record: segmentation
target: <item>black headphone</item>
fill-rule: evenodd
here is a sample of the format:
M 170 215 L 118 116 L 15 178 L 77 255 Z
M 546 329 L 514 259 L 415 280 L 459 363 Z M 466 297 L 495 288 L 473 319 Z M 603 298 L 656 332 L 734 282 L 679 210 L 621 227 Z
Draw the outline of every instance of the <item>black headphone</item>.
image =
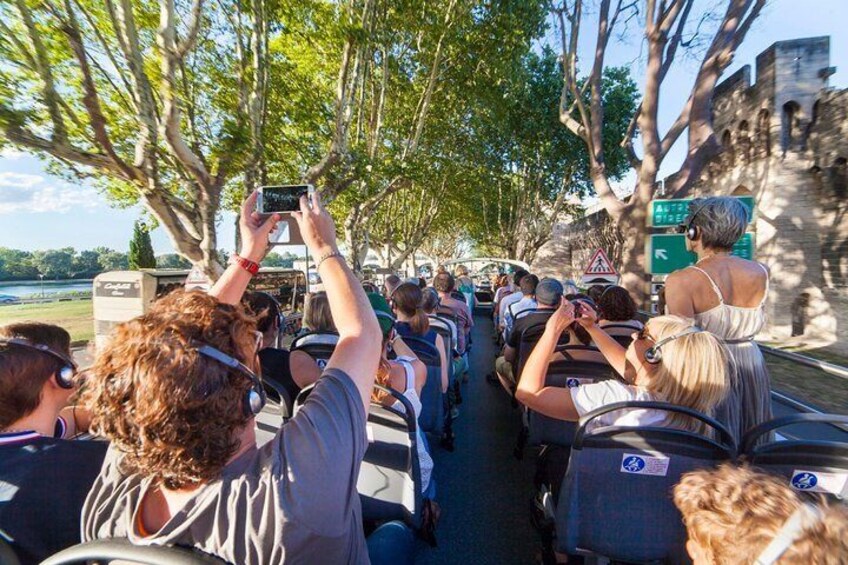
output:
M 696 326 L 692 326 L 681 332 L 666 338 L 655 344 L 644 352 L 644 359 L 650 364 L 654 365 L 659 364 L 662 360 L 662 353 L 661 349 L 663 345 L 684 336 L 697 333 L 702 333 L 703 330 Z
M 63 354 L 58 352 L 43 344 L 36 343 L 24 338 L 10 338 L 8 339 L 0 339 L 0 345 L 15 345 L 44 353 L 59 361 L 61 365 L 55 374 L 55 379 L 58 386 L 64 389 L 73 389 L 77 367 L 75 363 L 69 358 Z
M 694 224 L 695 219 L 701 211 L 705 208 L 707 204 L 703 203 L 698 207 L 692 215 L 690 221 L 684 226 L 683 232 L 690 241 L 694 241 L 698 238 L 699 228 L 696 226 Z
M 243 408 L 246 417 L 257 416 L 262 410 L 265 405 L 267 398 L 261 381 L 255 373 L 242 363 L 233 357 L 224 353 L 208 344 L 195 341 L 194 346 L 197 352 L 226 366 L 237 371 L 250 380 L 251 384 L 244 399 Z

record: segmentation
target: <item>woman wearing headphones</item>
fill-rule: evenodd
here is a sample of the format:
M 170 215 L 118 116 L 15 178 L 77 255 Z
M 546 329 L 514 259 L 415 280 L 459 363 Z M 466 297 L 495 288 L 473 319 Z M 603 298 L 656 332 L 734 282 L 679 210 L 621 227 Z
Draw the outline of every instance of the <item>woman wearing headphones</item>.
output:
M 560 334 L 575 321 L 575 306 L 565 299 L 548 321 L 543 335 L 524 366 L 515 398 L 532 410 L 557 419 L 575 421 L 595 409 L 618 402 L 631 401 L 662 401 L 690 408 L 710 416 L 728 391 L 726 350 L 719 339 L 695 326 L 688 320 L 675 316 L 665 316 L 652 319 L 640 332 L 634 333 L 634 340 L 626 350 L 597 324 L 597 314 L 587 303 L 581 303 L 578 321 L 588 332 L 613 369 L 622 377 L 623 381 L 611 380 L 569 388 L 545 387 L 545 377 Z M 705 424 L 684 415 L 649 409 L 612 411 L 592 421 L 593 426 L 621 425 L 630 426 L 668 426 L 707 434 Z
M 738 199 L 730 197 L 712 197 L 692 200 L 687 222 L 678 229 L 686 234 L 688 248 L 699 256 L 696 264 L 671 274 L 665 285 L 666 313 L 692 318 L 698 326 L 724 340 L 730 356 L 730 392 L 726 401 L 717 411 L 717 418 L 725 424 L 738 441 L 746 430 L 771 418 L 771 405 L 769 375 L 761 352 L 753 340 L 765 324 L 765 306 L 769 284 L 768 270 L 762 264 L 731 256 L 732 247 L 744 234 L 750 219 L 748 211 Z

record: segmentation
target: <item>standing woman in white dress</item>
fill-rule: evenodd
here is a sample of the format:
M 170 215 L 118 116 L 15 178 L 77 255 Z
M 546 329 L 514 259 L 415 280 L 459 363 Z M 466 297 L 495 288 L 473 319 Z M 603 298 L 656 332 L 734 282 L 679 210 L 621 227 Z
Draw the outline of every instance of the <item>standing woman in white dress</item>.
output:
M 744 234 L 750 219 L 747 208 L 735 197 L 712 197 L 692 200 L 686 222 L 679 230 L 687 236 L 687 247 L 699 256 L 696 265 L 672 273 L 665 282 L 666 313 L 693 318 L 698 326 L 723 339 L 727 345 L 730 359 L 731 393 L 716 415 L 738 440 L 746 430 L 771 418 L 770 380 L 763 356 L 754 338 L 765 325 L 765 306 L 769 285 L 769 272 L 763 264 L 731 256 L 731 248 Z

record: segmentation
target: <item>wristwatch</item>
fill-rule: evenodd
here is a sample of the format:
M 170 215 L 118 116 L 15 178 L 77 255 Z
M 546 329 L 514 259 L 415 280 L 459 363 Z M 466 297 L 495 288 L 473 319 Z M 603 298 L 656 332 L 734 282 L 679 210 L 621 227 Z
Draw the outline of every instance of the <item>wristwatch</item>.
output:
M 242 257 L 237 254 L 232 254 L 229 261 L 230 264 L 236 264 L 248 272 L 251 276 L 255 276 L 259 272 L 260 266 L 258 263 Z

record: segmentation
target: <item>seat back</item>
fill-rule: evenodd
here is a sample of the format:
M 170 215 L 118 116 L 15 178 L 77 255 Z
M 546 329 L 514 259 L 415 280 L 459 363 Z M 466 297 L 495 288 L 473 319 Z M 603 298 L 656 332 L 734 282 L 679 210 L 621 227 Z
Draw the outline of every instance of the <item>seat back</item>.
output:
M 603 325 L 601 329 L 624 347 L 628 347 L 632 341 L 632 334 L 639 331 L 641 328 L 630 322 L 617 322 Z
M 690 409 L 665 403 L 632 401 L 612 404 L 594 411 L 581 418 L 571 451 L 568 469 L 564 478 L 556 511 L 557 546 L 560 551 L 601 556 L 616 561 L 639 562 L 690 563 L 685 547 L 686 532 L 680 513 L 673 504 L 672 489 L 684 473 L 701 468 L 710 468 L 736 457 L 736 445 L 730 433 L 714 419 Z M 685 414 L 706 424 L 715 431 L 717 440 L 691 432 L 672 428 L 608 426 L 587 432 L 587 425 L 601 415 L 621 409 L 651 409 Z
M 459 346 L 459 326 L 458 317 L 452 313 L 449 314 L 438 311 L 435 318 L 445 323 L 451 331 L 451 337 L 453 348 L 458 350 Z
M 417 424 L 411 403 L 401 393 L 375 384 L 375 388 L 387 393 L 404 406 L 403 411 L 373 403 L 369 408 L 367 430 L 369 444 L 364 457 L 357 482 L 357 489 L 360 496 L 363 520 L 381 522 L 391 520 L 401 520 L 413 528 L 420 527 L 422 504 L 422 483 L 417 441 Z
M 403 340 L 427 368 L 427 378 L 421 393 L 422 410 L 419 419 L 419 424 L 422 430 L 429 433 L 442 434 L 444 422 L 444 402 L 441 387 L 441 357 L 436 347 L 422 338 L 407 336 Z
M 456 290 L 455 290 L 451 292 L 450 296 L 455 299 L 460 301 L 465 302 L 466 299 L 464 294 L 463 293 Z
M 836 500 L 848 499 L 848 433 L 840 428 L 830 430 L 834 433 L 817 440 L 791 439 L 780 441 L 761 441 L 775 430 L 794 425 L 805 425 L 817 424 L 823 427 L 830 424 L 848 425 L 848 416 L 824 414 L 805 413 L 781 417 L 761 424 L 751 429 L 743 435 L 741 452 L 751 464 L 768 472 L 785 478 L 793 489 L 800 492 L 819 493 Z
M 50 565 L 66 565 L 93 561 L 109 563 L 116 561 L 133 563 L 143 565 L 219 565 L 226 562 L 221 559 L 198 551 L 180 547 L 153 545 L 134 545 L 126 538 L 112 538 L 92 541 L 75 545 L 49 557 L 40 563 Z
M 590 346 L 579 345 L 558 348 L 557 357 L 562 356 L 562 360 L 552 361 L 545 378 L 545 386 L 564 388 L 572 388 L 614 378 L 615 373 L 599 350 Z M 548 445 L 571 446 L 578 424 L 549 417 L 535 411 L 527 409 L 526 416 L 528 431 L 527 442 L 529 446 Z
M 526 362 L 545 330 L 545 323 L 541 321 L 539 323 L 529 327 L 524 330 L 520 336 L 517 354 L 513 363 L 513 372 L 515 377 L 516 383 L 519 381 L 521 372 Z M 534 309 L 522 311 L 522 315 L 539 313 L 544 311 Z M 552 313 L 555 311 L 551 310 L 546 312 Z
M 290 351 L 302 351 L 310 355 L 316 362 L 321 370 L 325 368 L 334 351 L 339 339 L 338 334 L 330 333 L 307 333 L 295 339 L 292 343 Z
M 451 329 L 446 321 L 435 316 L 429 316 L 430 328 L 434 330 L 442 341 L 444 348 L 447 353 L 448 363 L 448 378 L 450 384 L 454 380 L 452 359 L 456 352 L 456 345 L 453 340 L 453 335 Z

